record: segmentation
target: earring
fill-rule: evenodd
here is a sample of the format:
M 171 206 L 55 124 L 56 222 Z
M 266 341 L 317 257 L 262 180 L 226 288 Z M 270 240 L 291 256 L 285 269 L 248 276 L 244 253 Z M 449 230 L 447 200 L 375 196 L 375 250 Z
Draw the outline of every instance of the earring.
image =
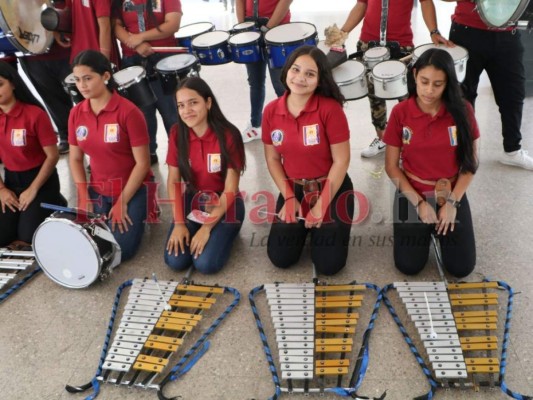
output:
M 105 85 L 106 85 L 110 82 L 107 80 L 104 81 Z

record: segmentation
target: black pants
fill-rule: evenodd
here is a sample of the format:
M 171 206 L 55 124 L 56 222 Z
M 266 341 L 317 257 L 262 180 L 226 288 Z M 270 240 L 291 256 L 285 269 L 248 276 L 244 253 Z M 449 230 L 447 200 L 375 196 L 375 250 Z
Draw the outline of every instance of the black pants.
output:
M 347 174 L 340 188 L 328 208 L 324 222 L 320 228 L 307 229 L 301 220 L 296 223 L 287 223 L 277 220 L 272 224 L 267 246 L 267 253 L 272 263 L 278 268 L 287 268 L 296 263 L 299 259 L 303 249 L 308 232 L 311 232 L 311 258 L 318 272 L 324 275 L 332 275 L 338 272 L 345 266 L 348 253 L 349 238 L 354 212 L 354 205 L 353 184 Z M 301 203 L 304 196 L 302 186 L 296 185 L 294 189 L 297 198 Z M 280 195 L 277 200 L 276 213 L 284 206 L 284 198 Z
M 431 240 L 431 233 L 435 231 L 435 225 L 422 223 L 419 219 L 415 208 L 403 195 L 396 193 L 393 212 L 394 220 L 393 226 L 394 238 L 394 259 L 396 267 L 403 273 L 409 275 L 418 274 L 425 266 L 428 259 Z M 448 231 L 445 235 L 439 235 L 438 239 L 440 243 L 444 267 L 452 275 L 456 277 L 463 277 L 468 275 L 475 269 L 476 258 L 475 240 L 469 203 L 465 194 L 457 211 L 455 227 L 453 232 Z M 429 203 L 434 205 L 434 199 L 428 198 Z
M 68 121 L 69 113 L 73 105 L 71 98 L 65 91 L 63 87 L 63 82 L 67 75 L 71 72 L 68 58 L 55 60 L 31 60 L 31 57 L 20 57 L 19 61 L 22 68 L 43 100 L 47 109 L 51 116 L 53 121 L 57 128 L 59 136 L 62 141 L 67 141 L 68 137 Z
M 490 31 L 477 29 L 458 24 L 452 23 L 449 39 L 453 42 L 466 48 L 469 53 L 469 58 L 467 63 L 466 76 L 463 84 L 466 97 L 473 105 L 477 96 L 477 90 L 480 76 L 484 69 L 487 72 L 501 116 L 504 151 L 509 152 L 519 150 L 522 137 L 521 132 L 522 113 L 525 94 L 525 69 L 523 63 L 524 48 L 521 40 L 519 31 Z
M 21 212 L 17 211 L 13 212 L 6 207 L 5 213 L 0 212 L 0 247 L 3 247 L 16 240 L 21 240 L 28 243 L 32 242 L 33 235 L 38 226 L 54 211 L 45 209 L 40 206 L 40 202 L 62 205 L 66 205 L 66 202 L 60 193 L 60 186 L 57 171 L 55 170 L 39 191 L 34 199 L 25 211 Z M 40 170 L 40 167 L 27 171 L 19 172 L 5 171 L 5 186 L 10 189 L 18 196 L 29 186 Z

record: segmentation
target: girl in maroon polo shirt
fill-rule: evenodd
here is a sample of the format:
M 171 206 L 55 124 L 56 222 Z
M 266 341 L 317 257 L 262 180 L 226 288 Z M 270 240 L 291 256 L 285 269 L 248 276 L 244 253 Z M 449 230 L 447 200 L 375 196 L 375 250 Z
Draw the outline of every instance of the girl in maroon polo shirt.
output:
M 122 251 L 122 261 L 132 258 L 138 249 L 143 234 L 147 208 L 147 190 L 143 183 L 151 180 L 152 176 L 150 166 L 148 145 L 149 139 L 143 114 L 134 104 L 114 91 L 116 84 L 113 79 L 111 65 L 108 59 L 102 53 L 92 50 L 86 50 L 77 55 L 73 63 L 73 73 L 78 90 L 86 98 L 71 110 L 69 118 L 69 136 L 70 152 L 69 159 L 72 175 L 77 188 L 79 208 L 109 216 L 108 223 Z M 91 177 L 88 185 L 83 163 L 84 154 L 90 155 Z
M 268 104 L 263 113 L 262 132 L 266 160 L 269 171 L 280 193 L 275 210 L 279 219 L 272 224 L 267 247 L 269 259 L 279 268 L 287 268 L 297 262 L 300 257 L 307 234 L 311 233 L 311 258 L 318 272 L 327 275 L 333 275 L 345 266 L 347 257 L 349 237 L 354 210 L 353 186 L 347 172 L 350 159 L 349 128 L 342 106 L 344 99 L 333 79 L 326 57 L 322 51 L 312 46 L 302 46 L 291 54 L 282 70 L 282 81 L 287 91 L 283 96 Z
M 408 86 L 410 98 L 394 107 L 384 137 L 386 145 L 386 171 L 398 189 L 394 206 L 394 258 L 397 269 L 407 274 L 416 274 L 424 268 L 428 258 L 431 232 L 437 234 L 441 247 L 444 267 L 455 277 L 464 277 L 473 271 L 476 261 L 475 242 L 471 215 L 466 192 L 478 167 L 477 148 L 479 133 L 472 106 L 464 100 L 456 75 L 452 58 L 445 50 L 429 49 L 421 55 L 408 75 Z M 436 204 L 435 185 L 440 178 L 447 178 L 451 183 L 451 192 L 444 194 L 440 205 Z
M 59 179 L 55 167 L 59 157 L 56 145 L 57 140 L 51 123 L 45 111 L 25 85 L 15 70 L 4 61 L 0 61 L 0 157 L 5 167 L 5 177 L 0 179 L 0 201 L 1 205 L 0 222 L 0 247 L 8 245 L 14 241 L 22 241 L 21 245 L 30 245 L 34 233 L 39 225 L 51 212 L 40 207 L 40 202 L 64 204 L 60 191 Z
M 169 171 L 167 184 L 169 198 L 175 201 L 173 211 L 174 222 L 170 229 L 165 252 L 165 261 L 173 270 L 184 270 L 192 265 L 201 272 L 208 274 L 215 273 L 222 269 L 229 257 L 233 241 L 241 228 L 245 212 L 243 198 L 238 195 L 240 175 L 245 168 L 245 158 L 244 147 L 239 130 L 224 117 L 212 91 L 205 81 L 199 78 L 192 77 L 182 81 L 176 95 L 179 120 L 170 132 L 167 160 Z M 208 212 L 207 216 L 202 216 L 200 211 Z

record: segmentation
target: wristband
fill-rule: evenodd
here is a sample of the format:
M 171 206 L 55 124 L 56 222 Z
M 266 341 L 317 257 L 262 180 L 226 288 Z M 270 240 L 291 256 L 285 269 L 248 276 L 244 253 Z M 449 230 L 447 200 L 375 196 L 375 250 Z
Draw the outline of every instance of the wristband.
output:
M 458 200 L 454 200 L 450 198 L 448 198 L 447 201 L 449 203 L 455 208 L 459 208 L 461 204 Z
M 433 29 L 435 30 L 430 31 L 430 36 L 434 36 L 432 35 L 436 34 L 440 35 L 440 30 L 439 32 L 438 28 Z
M 284 199 L 285 202 L 287 202 L 287 201 L 296 197 L 297 196 L 294 195 L 290 196 Z

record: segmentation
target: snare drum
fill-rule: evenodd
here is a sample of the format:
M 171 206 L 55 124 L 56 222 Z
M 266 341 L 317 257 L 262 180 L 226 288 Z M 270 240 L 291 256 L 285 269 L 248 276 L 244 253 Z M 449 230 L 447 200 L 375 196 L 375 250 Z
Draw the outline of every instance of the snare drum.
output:
M 151 105 L 157 101 L 157 99 L 146 77 L 146 71 L 140 66 L 132 66 L 119 71 L 112 75 L 118 86 L 117 91 L 124 97 L 131 101 L 140 108 Z
M 355 60 L 348 60 L 332 70 L 333 77 L 340 89 L 346 100 L 357 100 L 368 95 L 367 81 L 365 75 L 366 69 L 363 63 Z
M 232 29 L 232 30 L 235 34 L 243 32 L 252 31 L 258 31 L 258 29 L 254 21 L 247 21 L 234 25 Z
M 178 41 L 179 46 L 183 46 L 188 47 L 190 53 L 194 52 L 193 51 L 192 46 L 192 40 L 196 37 L 204 33 L 209 32 L 214 30 L 215 28 L 213 24 L 209 22 L 200 22 L 183 26 L 175 33 L 175 37 Z
M 7 54 L 12 54 L 19 52 L 30 54 L 37 54 L 46 53 L 53 42 L 53 34 L 45 29 L 41 24 L 40 20 L 41 8 L 45 2 L 44 0 L 0 0 L 0 52 Z
M 64 79 L 63 83 L 63 87 L 66 92 L 70 97 L 73 103 L 76 104 L 84 100 L 84 98 L 78 89 L 76 85 L 76 83 L 73 72 Z
M 229 33 L 225 31 L 212 31 L 200 35 L 193 39 L 192 44 L 193 53 L 199 60 L 202 65 L 217 65 L 231 62 L 231 51 L 228 43 Z
M 165 95 L 170 95 L 174 94 L 178 86 L 180 79 L 183 79 L 191 74 L 197 74 L 200 69 L 200 65 L 197 58 L 193 55 L 189 54 L 179 54 L 167 57 L 161 60 L 156 64 L 155 69 L 160 77 L 163 89 Z
M 33 244 L 36 260 L 48 277 L 62 286 L 75 289 L 87 287 L 99 278 L 104 279 L 110 271 L 120 263 L 121 254 L 120 249 L 107 225 L 102 221 L 93 221 L 82 224 L 75 222 L 76 214 L 63 212 L 54 212 L 51 216 L 45 219 L 36 230 L 33 237 Z
M 467 62 L 469 57 L 467 49 L 461 46 L 457 45 L 454 47 L 449 47 L 442 45 L 435 45 L 432 43 L 417 46 L 413 52 L 413 56 L 412 60 L 413 64 L 417 61 L 421 54 L 422 54 L 427 50 L 432 48 L 436 48 L 447 51 L 451 55 L 453 59 L 457 78 L 459 82 L 463 82 L 465 78 L 466 74 L 466 70 Z
M 364 62 L 368 70 L 372 70 L 372 68 L 380 62 L 385 61 L 390 59 L 390 50 L 386 47 L 374 47 L 365 51 L 363 57 Z
M 261 35 L 259 32 L 251 31 L 238 33 L 230 37 L 229 42 L 232 60 L 237 63 L 253 63 L 262 61 L 262 55 L 260 43 L 261 41 Z
M 374 86 L 374 92 L 376 97 L 383 99 L 399 99 L 407 96 L 408 92 L 407 83 L 407 70 L 406 66 L 403 62 L 395 60 L 387 60 L 379 63 L 372 68 L 371 76 Z
M 303 22 L 294 22 L 276 26 L 265 33 L 265 43 L 271 69 L 272 68 L 282 68 L 289 55 L 297 48 L 304 45 L 309 45 L 316 46 L 318 42 L 316 27 L 312 24 Z

